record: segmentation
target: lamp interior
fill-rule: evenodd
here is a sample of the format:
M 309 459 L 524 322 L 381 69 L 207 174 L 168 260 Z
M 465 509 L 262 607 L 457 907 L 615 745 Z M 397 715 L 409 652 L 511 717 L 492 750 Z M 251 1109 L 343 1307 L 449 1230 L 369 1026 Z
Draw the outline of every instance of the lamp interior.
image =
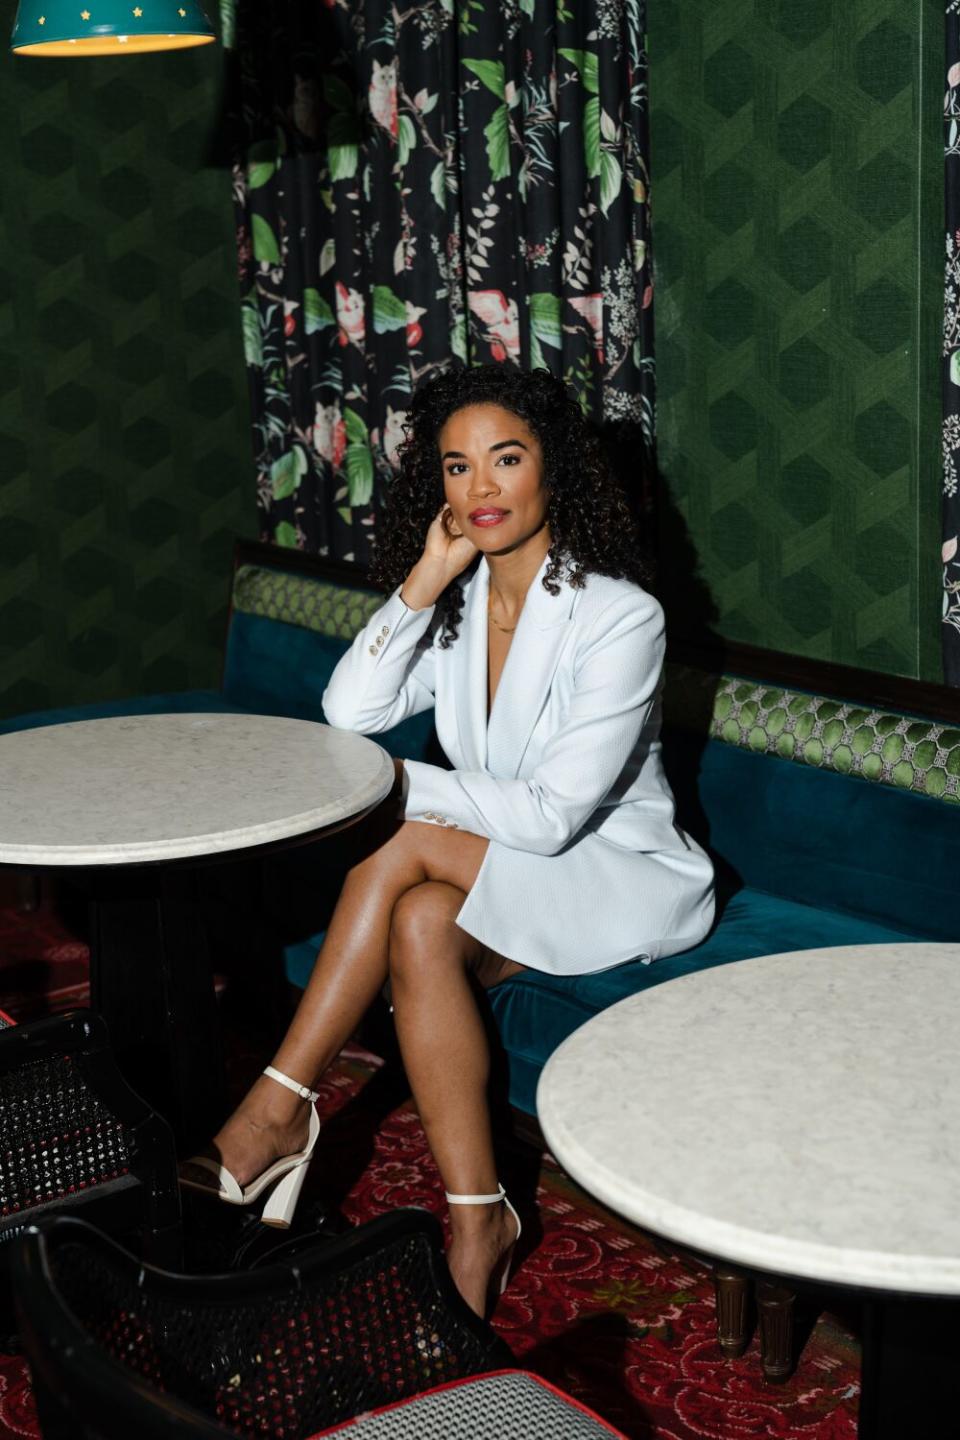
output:
M 12 47 L 15 53 L 25 56 L 88 56 L 114 54 L 127 51 L 143 52 L 187 48 L 208 44 L 215 39 L 215 35 L 147 33 L 121 36 L 96 36 L 74 39 L 43 42 Z

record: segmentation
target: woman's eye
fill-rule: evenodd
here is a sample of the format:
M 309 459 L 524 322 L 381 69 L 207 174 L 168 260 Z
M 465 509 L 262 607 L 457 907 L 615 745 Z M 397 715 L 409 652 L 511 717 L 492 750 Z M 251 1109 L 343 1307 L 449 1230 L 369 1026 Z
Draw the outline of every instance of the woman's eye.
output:
M 447 473 L 451 475 L 457 475 L 463 473 L 466 468 L 465 464 L 458 462 L 454 462 L 447 467 Z
M 519 455 L 512 453 L 507 453 L 500 457 L 497 463 L 500 464 L 505 464 L 509 462 L 512 465 L 519 463 L 520 459 Z

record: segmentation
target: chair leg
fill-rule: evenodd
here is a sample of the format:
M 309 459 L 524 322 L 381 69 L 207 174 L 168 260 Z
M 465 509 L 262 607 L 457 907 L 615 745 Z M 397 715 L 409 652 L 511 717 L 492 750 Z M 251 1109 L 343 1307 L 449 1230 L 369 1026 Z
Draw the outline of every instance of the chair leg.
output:
M 714 1281 L 716 1298 L 717 1338 L 721 1352 L 727 1358 L 737 1358 L 743 1354 L 748 1344 L 749 1283 L 746 1275 L 722 1265 L 714 1270 Z
M 760 1337 L 761 1359 L 764 1378 L 770 1383 L 783 1383 L 794 1371 L 794 1312 L 795 1292 L 784 1286 L 765 1281 L 757 1281 L 756 1292 Z

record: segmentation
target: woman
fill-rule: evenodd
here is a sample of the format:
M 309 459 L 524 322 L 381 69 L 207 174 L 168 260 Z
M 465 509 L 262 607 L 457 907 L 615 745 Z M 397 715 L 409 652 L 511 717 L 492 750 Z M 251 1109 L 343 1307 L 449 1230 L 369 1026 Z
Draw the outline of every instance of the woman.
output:
M 388 978 L 400 1050 L 428 1139 L 451 1202 L 450 1271 L 465 1300 L 482 1315 L 492 1282 L 504 1277 L 520 1225 L 497 1180 L 486 1097 L 489 1057 L 474 986 L 490 987 L 528 967 L 565 974 L 600 970 L 638 956 L 652 960 L 699 943 L 713 920 L 712 871 L 705 854 L 678 829 L 660 755 L 658 694 L 664 649 L 662 608 L 641 588 L 638 540 L 628 510 L 578 406 L 547 372 L 491 366 L 443 374 L 417 393 L 381 531 L 374 577 L 393 592 L 337 666 L 323 699 L 331 725 L 374 735 L 431 706 L 451 771 L 417 761 L 397 764 L 403 818 L 390 838 L 348 873 L 310 982 L 275 1060 L 214 1139 L 217 1160 L 195 1161 L 218 1177 L 221 1198 L 245 1204 L 273 1186 L 263 1219 L 287 1224 L 319 1128 L 307 1088 L 334 1058 Z M 189 1182 L 209 1189 L 211 1176 L 192 1172 Z

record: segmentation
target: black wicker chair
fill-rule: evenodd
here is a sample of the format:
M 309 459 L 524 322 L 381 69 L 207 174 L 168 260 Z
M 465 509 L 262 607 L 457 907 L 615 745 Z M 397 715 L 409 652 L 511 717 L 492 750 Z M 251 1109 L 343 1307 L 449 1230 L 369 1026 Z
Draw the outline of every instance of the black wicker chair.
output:
M 159 1440 L 188 1435 L 199 1440 L 220 1440 L 230 1434 L 299 1440 L 374 1407 L 395 1402 L 446 1382 L 511 1364 L 509 1351 L 456 1293 L 443 1260 L 439 1224 L 422 1210 L 398 1210 L 340 1238 L 253 1271 L 210 1277 L 179 1276 L 142 1265 L 91 1226 L 72 1218 L 51 1218 L 24 1232 L 13 1249 L 11 1262 L 20 1335 L 33 1375 L 44 1440 Z
M 103 1020 L 91 1012 L 79 1010 L 25 1024 L 4 1027 L 0 1033 L 0 1246 L 4 1246 L 28 1225 L 49 1210 L 82 1210 L 156 1263 L 178 1266 L 181 1254 L 180 1204 L 173 1141 L 167 1125 L 128 1086 L 113 1061 Z

